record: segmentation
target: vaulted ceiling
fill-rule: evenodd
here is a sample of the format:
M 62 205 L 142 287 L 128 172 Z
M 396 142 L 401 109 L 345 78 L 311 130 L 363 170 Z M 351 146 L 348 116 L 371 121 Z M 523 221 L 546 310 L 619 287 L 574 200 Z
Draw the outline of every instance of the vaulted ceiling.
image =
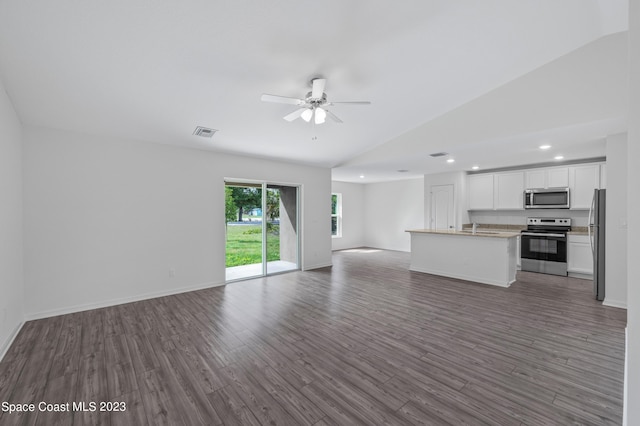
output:
M 626 129 L 626 0 L 443 0 L 390 2 L 381 0 L 323 1 L 280 0 L 268 2 L 187 0 L 179 2 L 120 0 L 105 2 L 0 0 L 0 77 L 24 124 L 208 150 L 229 152 L 334 168 L 334 178 L 349 181 L 378 181 L 448 170 L 467 170 L 473 163 L 492 168 L 547 160 L 534 151 L 539 141 L 548 141 L 568 159 L 604 155 L 604 136 Z M 320 76 L 327 79 L 326 92 L 330 100 L 370 100 L 371 106 L 336 105 L 330 110 L 345 122 L 316 124 L 281 119 L 296 107 L 259 101 L 262 93 L 302 98 L 310 89 L 310 79 Z M 456 163 L 434 162 L 427 154 L 443 150 L 455 157 Z M 191 135 L 197 125 L 219 130 L 211 140 Z

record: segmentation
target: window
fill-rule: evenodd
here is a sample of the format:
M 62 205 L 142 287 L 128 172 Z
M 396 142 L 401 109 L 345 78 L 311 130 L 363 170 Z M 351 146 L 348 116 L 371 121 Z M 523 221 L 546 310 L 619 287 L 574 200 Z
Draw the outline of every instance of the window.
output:
M 337 238 L 342 237 L 342 194 L 338 193 L 333 193 L 331 201 L 331 225 L 332 237 Z

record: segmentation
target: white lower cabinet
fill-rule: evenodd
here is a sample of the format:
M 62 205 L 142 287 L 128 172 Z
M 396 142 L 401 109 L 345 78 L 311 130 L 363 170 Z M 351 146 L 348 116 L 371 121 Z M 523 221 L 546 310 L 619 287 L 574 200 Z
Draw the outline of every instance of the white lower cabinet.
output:
M 569 275 L 573 275 L 585 278 L 592 278 L 593 274 L 593 255 L 591 250 L 591 246 L 588 235 L 574 235 L 568 234 L 567 255 L 567 259 L 568 263 L 567 268 Z

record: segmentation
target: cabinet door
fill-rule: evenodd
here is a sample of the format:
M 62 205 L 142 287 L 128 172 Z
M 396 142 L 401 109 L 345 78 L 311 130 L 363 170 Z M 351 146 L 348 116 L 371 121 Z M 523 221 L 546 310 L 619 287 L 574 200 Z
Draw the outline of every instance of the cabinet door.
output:
M 569 186 L 569 171 L 568 167 L 560 167 L 558 168 L 551 168 L 547 170 L 547 188 L 565 188 Z
M 493 192 L 494 191 L 493 174 L 484 174 L 480 175 L 471 175 L 468 180 L 469 198 L 469 210 L 493 210 L 493 201 L 494 197 Z
M 524 172 L 508 172 L 506 173 L 498 173 L 494 175 L 494 209 L 523 210 Z
M 570 179 L 569 183 L 570 191 L 570 209 L 589 209 L 593 198 L 594 189 L 599 188 L 600 182 L 600 164 L 588 164 L 590 165 L 569 166 L 569 175 Z
M 593 256 L 590 243 L 587 236 L 583 236 L 569 235 L 568 239 L 567 258 L 568 264 L 567 266 L 568 272 L 581 273 L 579 274 L 592 275 L 593 273 Z
M 526 183 L 525 185 L 527 189 L 536 188 L 546 188 L 546 173 L 544 169 L 539 169 L 535 170 L 525 171 L 525 177 Z

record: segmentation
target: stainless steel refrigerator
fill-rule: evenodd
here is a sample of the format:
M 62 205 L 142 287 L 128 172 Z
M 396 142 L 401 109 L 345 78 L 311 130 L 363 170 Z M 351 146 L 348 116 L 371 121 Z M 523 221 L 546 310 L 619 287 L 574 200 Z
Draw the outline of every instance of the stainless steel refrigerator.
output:
M 602 189 L 595 189 L 591 207 L 589 213 L 589 226 L 588 228 L 593 256 L 593 269 L 594 295 L 596 299 L 600 301 L 604 300 L 605 294 L 605 239 L 606 199 L 606 190 Z

